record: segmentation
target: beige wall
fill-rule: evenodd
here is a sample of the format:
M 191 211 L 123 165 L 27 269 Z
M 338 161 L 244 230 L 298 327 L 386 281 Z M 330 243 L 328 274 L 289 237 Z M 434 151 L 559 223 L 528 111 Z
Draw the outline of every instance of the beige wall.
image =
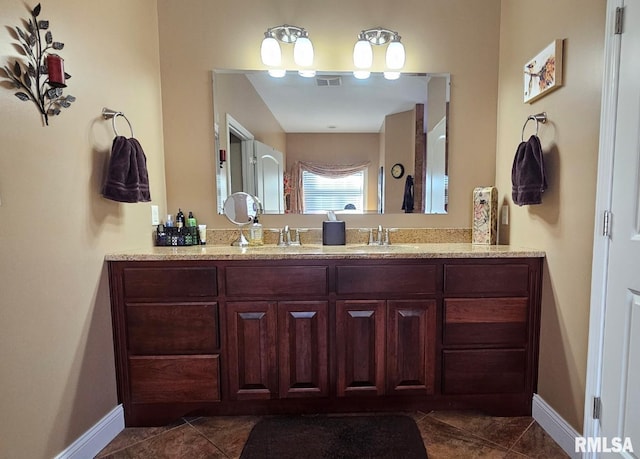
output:
M 72 75 L 64 94 L 73 94 L 78 100 L 44 128 L 34 104 L 18 100 L 4 82 L 0 88 L 0 305 L 0 386 L 1 390 L 0 459 L 49 458 L 63 450 L 117 405 L 107 275 L 103 258 L 107 251 L 150 245 L 150 204 L 120 204 L 102 198 L 99 193 L 114 133 L 110 123 L 100 118 L 103 106 L 126 112 L 146 153 L 153 201 L 164 211 L 165 193 L 156 2 L 152 0 L 93 2 L 74 0 L 44 1 L 40 18 L 49 20 L 54 39 L 66 43 L 60 54 L 65 60 L 65 70 Z M 3 66 L 17 57 L 14 41 L 6 27 L 17 25 L 30 16 L 22 0 L 4 0 L 0 9 L 1 36 L 0 53 Z M 128 130 L 122 119 L 117 123 L 121 134 Z
M 367 161 L 371 161 L 367 172 L 366 211 L 373 211 L 377 210 L 377 176 L 379 156 L 379 134 L 361 133 L 345 133 L 325 134 L 307 133 L 301 134 L 289 133 L 287 137 L 287 149 L 286 168 L 289 172 L 296 161 L 308 161 L 332 164 L 352 164 Z
M 496 160 L 496 182 L 500 195 L 499 201 L 507 203 L 510 213 L 510 225 L 500 227 L 500 241 L 545 250 L 547 255 L 545 266 L 538 392 L 562 416 L 578 430 L 582 431 L 587 351 L 590 284 L 601 88 L 602 81 L 605 7 L 606 2 L 599 0 L 543 0 L 533 3 L 516 0 L 502 0 L 501 16 L 500 79 L 498 113 L 498 144 Z M 543 205 L 518 207 L 513 204 L 510 195 L 512 161 L 526 116 L 542 111 L 548 112 L 549 123 L 540 129 L 549 186 L 543 197 Z M 523 81 L 522 70 L 524 63 L 556 38 L 564 38 L 565 85 L 530 105 L 522 102 Z M 529 122 L 526 135 L 534 133 L 534 126 Z
M 407 51 L 406 71 L 447 72 L 452 73 L 450 138 L 450 214 L 436 216 L 412 215 L 346 216 L 347 226 L 369 226 L 381 223 L 387 226 L 469 227 L 471 218 L 471 195 L 474 187 L 495 182 L 495 140 L 500 0 L 433 0 L 406 3 L 403 7 L 385 0 L 302 2 L 291 0 L 251 0 L 239 8 L 236 0 L 158 0 L 160 41 L 168 200 L 169 208 L 192 208 L 200 220 L 214 227 L 230 226 L 224 217 L 215 215 L 214 151 L 211 70 L 218 68 L 263 69 L 259 55 L 260 42 L 267 27 L 288 23 L 303 26 L 308 30 L 314 44 L 317 67 L 323 70 L 352 71 L 352 50 L 358 32 L 365 28 L 380 25 L 399 31 Z M 283 225 L 320 227 L 320 216 L 266 216 L 261 221 L 266 227 Z M 383 49 L 376 49 L 375 70 L 382 70 Z M 292 48 L 283 48 L 283 59 L 291 64 Z M 474 168 L 467 167 L 472 158 Z M 190 161 L 184 160 L 187 151 Z
M 248 79 L 242 74 L 216 73 L 214 77 L 217 97 L 215 101 L 215 121 L 219 126 L 219 130 L 221 148 L 225 148 L 227 142 L 225 118 L 227 113 L 253 134 L 256 139 L 286 154 L 286 136 L 280 125 Z

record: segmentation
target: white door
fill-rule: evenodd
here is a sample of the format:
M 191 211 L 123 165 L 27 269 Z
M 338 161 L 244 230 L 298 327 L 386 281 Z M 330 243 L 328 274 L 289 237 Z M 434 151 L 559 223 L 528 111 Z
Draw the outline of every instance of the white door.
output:
M 612 455 L 623 457 L 640 457 L 640 0 L 625 0 L 624 29 L 621 40 L 620 69 L 611 202 L 610 242 L 605 302 L 600 429 L 599 436 L 607 439 L 610 447 L 614 438 L 630 438 L 635 452 L 631 454 L 620 453 Z
M 446 166 L 446 117 L 443 117 L 427 135 L 427 161 L 425 191 L 426 195 L 425 206 L 425 213 L 432 214 L 442 214 L 446 213 L 445 206 L 445 188 Z
M 284 157 L 282 152 L 276 150 L 272 147 L 255 140 L 254 148 L 256 165 L 256 195 L 262 203 L 264 213 L 275 214 L 279 214 L 284 213 L 284 184 L 283 180 L 284 164 Z

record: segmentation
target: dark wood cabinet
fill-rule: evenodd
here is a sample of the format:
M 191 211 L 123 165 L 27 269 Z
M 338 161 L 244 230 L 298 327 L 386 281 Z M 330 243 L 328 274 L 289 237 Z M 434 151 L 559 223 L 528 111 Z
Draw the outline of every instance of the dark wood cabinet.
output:
M 279 397 L 284 398 L 315 397 L 325 397 L 329 395 L 328 377 L 328 301 L 287 301 L 278 303 L 278 309 L 279 389 Z
M 227 316 L 229 393 L 231 400 L 243 400 L 324 396 L 328 396 L 328 305 L 326 301 L 252 302 L 233 302 L 227 303 Z
M 436 332 L 436 300 L 396 300 L 389 302 L 388 309 L 387 336 L 387 385 L 389 394 L 406 394 L 429 395 L 434 393 L 435 380 Z
M 386 300 L 339 300 L 336 304 L 336 353 L 337 375 L 337 393 L 339 397 L 354 395 L 383 395 L 385 391 L 385 365 L 386 345 L 385 340 L 386 316 Z
M 227 358 L 227 366 L 229 386 L 229 395 L 231 400 L 267 399 L 276 398 L 278 393 L 277 356 L 277 328 L 276 303 L 264 301 L 248 302 L 233 302 L 226 303 Z
M 157 426 L 187 415 L 207 415 L 409 410 L 476 409 L 499 415 L 529 415 L 537 378 L 542 258 L 363 258 L 316 257 L 293 259 L 109 261 L 109 268 L 118 396 L 124 407 L 126 426 Z
M 541 259 L 518 259 L 514 260 L 484 260 L 446 261 L 444 267 L 443 312 L 441 360 L 442 364 L 441 389 L 444 396 L 470 395 L 503 397 L 504 402 L 496 408 L 499 415 L 504 407 L 523 410 L 530 409 L 531 395 L 536 389 L 540 310 Z

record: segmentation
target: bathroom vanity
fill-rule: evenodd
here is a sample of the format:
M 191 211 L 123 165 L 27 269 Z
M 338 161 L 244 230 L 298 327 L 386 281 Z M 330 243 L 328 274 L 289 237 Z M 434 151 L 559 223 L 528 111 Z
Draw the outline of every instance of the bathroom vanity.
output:
M 158 247 L 143 251 L 108 255 L 118 393 L 128 426 L 163 425 L 184 415 L 202 415 L 466 409 L 478 409 L 494 415 L 529 415 L 537 378 L 543 252 L 500 246 L 473 246 L 469 244 L 416 244 L 392 247 L 342 246 L 241 248 L 216 246 L 194 247 Z

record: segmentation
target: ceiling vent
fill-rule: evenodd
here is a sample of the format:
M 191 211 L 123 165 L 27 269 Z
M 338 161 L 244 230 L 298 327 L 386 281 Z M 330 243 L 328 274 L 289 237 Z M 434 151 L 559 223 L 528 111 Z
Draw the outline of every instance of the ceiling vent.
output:
M 322 76 L 316 76 L 316 83 L 318 87 L 327 87 L 342 86 L 342 80 L 341 76 L 329 76 L 326 75 Z

